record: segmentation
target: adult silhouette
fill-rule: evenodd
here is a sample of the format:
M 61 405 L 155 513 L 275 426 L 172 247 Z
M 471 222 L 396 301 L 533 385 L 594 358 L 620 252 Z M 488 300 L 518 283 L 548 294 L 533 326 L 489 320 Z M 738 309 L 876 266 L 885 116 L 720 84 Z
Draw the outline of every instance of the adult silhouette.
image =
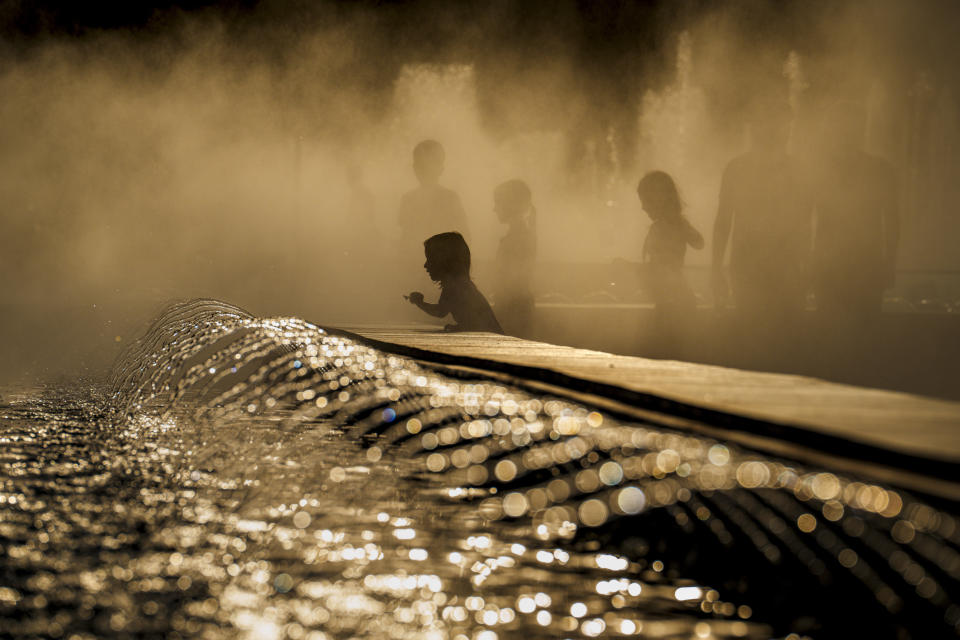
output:
M 344 226 L 342 233 L 345 252 L 355 254 L 378 255 L 381 249 L 382 235 L 377 225 L 376 206 L 375 199 L 371 191 L 365 184 L 363 168 L 360 164 L 353 163 L 346 166 L 346 181 L 348 192 L 346 207 L 347 216 L 343 221 Z
M 494 296 L 497 314 L 507 332 L 512 335 L 529 336 L 534 308 L 534 298 L 531 285 L 537 252 L 536 221 L 536 211 L 533 205 L 530 188 L 523 180 L 513 179 L 498 185 L 494 192 L 494 210 L 499 221 L 507 226 L 507 233 L 501 238 L 496 255 L 496 281 Z
M 826 112 L 822 157 L 819 162 L 815 188 L 816 226 L 813 250 L 813 280 L 818 309 L 829 314 L 842 314 L 859 317 L 878 313 L 881 308 L 883 291 L 893 285 L 899 236 L 898 197 L 894 167 L 888 162 L 863 150 L 866 116 L 865 109 L 858 103 L 844 101 L 835 104 Z
M 747 152 L 731 160 L 726 167 L 722 177 L 717 214 L 714 222 L 712 263 L 714 300 L 719 308 L 726 306 L 730 289 L 738 312 L 751 318 L 784 316 L 802 310 L 805 300 L 812 217 L 810 197 L 797 162 L 787 151 L 791 113 L 787 104 L 762 105 L 755 110 L 750 123 L 750 147 Z M 730 279 L 726 277 L 725 262 L 729 246 Z

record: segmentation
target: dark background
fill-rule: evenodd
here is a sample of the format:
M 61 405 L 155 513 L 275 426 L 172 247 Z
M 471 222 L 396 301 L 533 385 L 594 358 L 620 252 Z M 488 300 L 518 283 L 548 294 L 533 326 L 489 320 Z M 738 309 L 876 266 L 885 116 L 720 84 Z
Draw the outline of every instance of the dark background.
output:
M 919 70 L 929 75 L 939 87 L 960 94 L 960 68 L 956 44 L 960 4 L 951 0 L 752 0 L 608 0 L 599 2 L 568 0 L 541 2 L 530 0 L 372 2 L 290 0 L 215 2 L 22 2 L 0 1 L 0 23 L 8 59 L 23 56 L 51 41 L 76 42 L 114 33 L 158 63 L 175 54 L 185 21 L 222 25 L 227 40 L 252 61 L 267 62 L 281 70 L 298 56 L 297 39 L 319 28 L 341 25 L 369 36 L 342 71 L 345 82 L 364 87 L 371 110 L 386 106 L 398 69 L 408 62 L 469 62 L 476 66 L 478 97 L 484 121 L 491 131 L 506 136 L 519 130 L 571 123 L 569 161 L 575 165 L 587 140 L 604 144 L 604 132 L 613 124 L 622 148 L 632 149 L 637 135 L 635 105 L 645 91 L 662 87 L 673 79 L 672 55 L 678 33 L 686 29 L 718 28 L 742 45 L 736 62 L 741 71 L 735 78 L 700 76 L 694 79 L 705 91 L 711 108 L 722 117 L 741 118 L 757 84 L 782 73 L 782 58 L 792 50 L 814 63 L 807 73 L 818 78 L 806 99 L 843 92 L 863 96 L 874 76 L 864 77 L 864 87 L 850 86 L 850 56 L 875 60 L 877 68 L 902 95 L 910 92 Z M 536 79 L 537 69 L 562 63 L 570 72 L 564 82 L 538 86 L 541 101 L 566 100 L 571 87 L 589 98 L 589 108 L 572 104 L 567 112 L 551 110 L 555 121 L 543 121 L 543 112 L 532 108 L 526 116 L 509 113 L 503 98 L 506 86 Z M 624 172 L 635 172 L 629 153 L 620 166 Z

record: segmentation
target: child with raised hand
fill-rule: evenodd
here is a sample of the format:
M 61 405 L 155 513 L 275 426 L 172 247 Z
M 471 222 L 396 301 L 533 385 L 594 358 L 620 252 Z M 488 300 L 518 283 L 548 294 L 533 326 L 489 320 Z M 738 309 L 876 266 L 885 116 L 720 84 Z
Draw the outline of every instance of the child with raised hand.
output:
M 405 296 L 410 302 L 432 316 L 442 318 L 451 313 L 456 324 L 446 324 L 445 331 L 482 331 L 503 334 L 502 329 L 486 299 L 470 278 L 470 251 L 462 235 L 456 232 L 447 232 L 432 236 L 424 242 L 425 260 L 424 267 L 431 279 L 441 287 L 441 296 L 436 304 L 425 302 L 423 293 L 416 291 Z

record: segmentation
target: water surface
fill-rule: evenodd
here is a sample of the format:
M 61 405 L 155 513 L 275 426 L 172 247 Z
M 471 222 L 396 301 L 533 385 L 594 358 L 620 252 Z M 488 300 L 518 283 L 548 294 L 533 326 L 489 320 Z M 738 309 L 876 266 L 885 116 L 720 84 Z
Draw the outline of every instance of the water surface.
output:
M 586 405 L 476 376 L 456 375 L 377 350 L 293 318 L 261 319 L 220 303 L 197 301 L 170 308 L 118 363 L 112 380 L 98 386 L 5 391 L 0 416 L 3 467 L 0 473 L 0 619 L 11 636 L 97 637 L 418 638 L 622 637 L 675 638 L 850 637 L 938 637 L 955 633 L 960 613 L 954 604 L 960 567 L 955 509 L 921 500 L 903 491 L 781 460 L 657 424 L 628 421 Z

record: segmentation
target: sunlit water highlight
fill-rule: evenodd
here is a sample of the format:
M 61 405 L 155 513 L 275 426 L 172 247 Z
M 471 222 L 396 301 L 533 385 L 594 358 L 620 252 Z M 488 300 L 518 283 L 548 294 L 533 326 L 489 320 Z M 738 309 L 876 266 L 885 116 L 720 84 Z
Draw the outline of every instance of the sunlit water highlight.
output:
M 835 638 L 858 628 L 872 637 L 913 637 L 932 625 L 940 636 L 956 632 L 960 534 L 954 510 L 922 503 L 904 492 L 822 470 L 813 470 L 655 424 L 628 422 L 562 397 L 547 397 L 480 377 L 464 378 L 343 338 L 295 318 L 261 319 L 219 302 L 196 301 L 170 308 L 118 363 L 109 387 L 6 394 L 0 415 L 3 469 L 0 475 L 0 617 L 3 632 L 15 636 L 95 637 L 118 636 L 301 638 L 468 638 L 472 640 L 525 637 L 765 638 L 795 632 Z

